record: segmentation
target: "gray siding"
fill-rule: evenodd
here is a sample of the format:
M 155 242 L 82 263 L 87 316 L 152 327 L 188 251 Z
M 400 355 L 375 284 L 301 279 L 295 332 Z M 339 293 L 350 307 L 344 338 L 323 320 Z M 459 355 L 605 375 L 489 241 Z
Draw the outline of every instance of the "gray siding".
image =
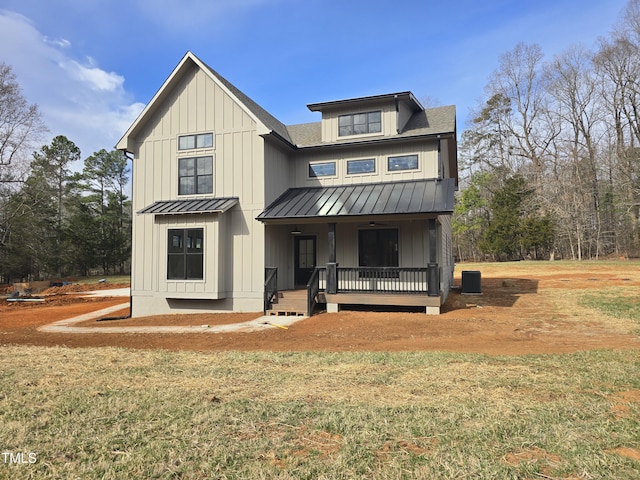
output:
M 178 158 L 185 157 L 212 155 L 214 167 L 214 197 L 239 197 L 239 204 L 227 212 L 213 215 L 157 216 L 150 214 L 135 215 L 133 232 L 132 295 L 182 298 L 183 297 L 218 299 L 231 296 L 241 299 L 245 304 L 260 307 L 264 261 L 264 226 L 254 219 L 264 209 L 264 140 L 257 133 L 258 127 L 253 117 L 229 95 L 225 88 L 201 70 L 194 66 L 179 79 L 138 133 L 135 142 L 138 147 L 134 153 L 133 172 L 134 189 L 133 210 L 137 212 L 156 201 L 183 198 L 203 198 L 199 196 L 178 196 Z M 215 249 L 214 255 L 206 254 L 205 281 L 166 281 L 166 228 L 181 225 L 198 225 L 205 229 L 209 250 Z M 214 132 L 214 148 L 178 151 L 178 135 Z
M 436 140 L 428 142 L 413 142 L 400 145 L 372 146 L 364 146 L 358 149 L 324 150 L 313 152 L 303 152 L 297 156 L 294 163 L 295 181 L 295 186 L 343 185 L 347 184 L 385 182 L 431 178 L 438 178 L 438 154 Z M 387 171 L 387 161 L 389 156 L 413 155 L 418 154 L 418 169 L 403 171 Z M 376 171 L 372 173 L 347 175 L 347 161 L 352 160 L 367 159 L 374 158 L 376 162 Z M 336 175 L 327 177 L 309 177 L 309 164 L 336 161 Z

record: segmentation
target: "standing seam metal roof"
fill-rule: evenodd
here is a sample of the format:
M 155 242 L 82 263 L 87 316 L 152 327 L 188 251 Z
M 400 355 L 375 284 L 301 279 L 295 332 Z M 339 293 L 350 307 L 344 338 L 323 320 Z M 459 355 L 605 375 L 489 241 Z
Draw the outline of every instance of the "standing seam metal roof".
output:
M 454 178 L 394 182 L 371 184 L 361 184 L 321 187 L 290 188 L 265 209 L 256 219 L 263 221 L 285 219 L 294 219 L 325 217 L 342 217 L 372 215 L 435 213 L 453 213 L 453 201 L 455 186 Z
M 219 213 L 224 212 L 236 205 L 239 201 L 238 197 L 226 197 L 222 198 L 213 198 L 185 199 L 165 201 L 158 201 L 137 212 L 139 214 L 148 214 L 165 215 L 178 214 L 201 213 Z

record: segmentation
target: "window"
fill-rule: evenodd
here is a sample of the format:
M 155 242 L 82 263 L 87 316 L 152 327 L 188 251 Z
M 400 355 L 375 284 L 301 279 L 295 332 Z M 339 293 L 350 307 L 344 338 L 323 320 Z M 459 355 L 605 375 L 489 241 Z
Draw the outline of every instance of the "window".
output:
M 178 168 L 179 184 L 178 195 L 207 194 L 213 193 L 213 157 L 209 156 L 207 157 L 185 158 L 180 158 Z
M 197 134 L 181 136 L 178 137 L 178 150 L 185 150 L 205 148 L 213 148 L 213 133 L 205 133 L 203 134 Z
M 370 173 L 375 172 L 375 159 L 365 159 L 361 160 L 353 160 L 347 161 L 347 174 L 357 174 Z
M 325 163 L 319 163 L 309 164 L 309 177 L 335 176 L 336 174 L 336 162 L 327 162 Z
M 346 136 L 381 132 L 381 111 L 373 111 L 375 112 L 370 112 L 346 115 L 339 116 L 339 136 Z
M 397 171 L 418 169 L 418 155 L 406 155 L 404 156 L 400 156 L 388 157 L 388 171 Z
M 398 246 L 398 229 L 369 229 L 369 230 L 359 230 L 359 265 L 365 267 L 399 267 Z
M 168 229 L 168 250 L 167 273 L 167 279 L 174 280 L 203 280 L 203 251 L 204 247 L 203 234 L 203 228 L 197 229 Z

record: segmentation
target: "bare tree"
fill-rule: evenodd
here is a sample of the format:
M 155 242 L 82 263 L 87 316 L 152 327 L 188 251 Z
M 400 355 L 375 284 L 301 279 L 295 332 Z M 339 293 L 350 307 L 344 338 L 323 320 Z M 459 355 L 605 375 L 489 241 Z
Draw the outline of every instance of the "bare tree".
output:
M 598 157 L 603 133 L 603 117 L 597 80 L 593 72 L 592 54 L 581 47 L 574 46 L 554 58 L 552 62 L 546 66 L 547 90 L 550 97 L 554 100 L 555 112 L 561 122 L 563 132 L 558 143 L 561 149 L 557 152 L 560 157 L 566 159 L 564 173 L 553 181 L 570 181 L 569 187 L 583 202 L 581 214 L 576 216 L 574 211 L 573 219 L 584 218 L 587 224 L 575 226 L 580 235 L 584 235 L 588 248 L 595 247 L 595 258 L 601 254 L 601 242 L 602 230 L 599 173 L 600 162 Z
M 46 129 L 40 117 L 37 105 L 29 105 L 23 96 L 20 87 L 10 66 L 0 62 L 0 277 L 4 277 L 6 272 L 3 267 L 7 253 L 7 242 L 11 227 L 16 219 L 16 210 L 8 210 L 9 198 L 23 180 L 28 170 L 29 162 L 29 156 L 33 147 L 42 137 Z
M 46 130 L 41 120 L 37 105 L 29 105 L 23 95 L 10 66 L 0 62 L 0 182 L 8 182 L 16 179 L 17 162 L 26 163 L 32 148 Z
M 619 225 L 616 234 L 616 241 L 626 253 L 637 252 L 640 248 L 640 0 L 630 0 L 612 34 L 610 39 L 601 39 L 598 52 L 594 61 L 597 72 L 601 81 L 601 96 L 607 111 L 607 117 L 612 135 L 610 141 L 612 152 L 608 155 L 612 160 L 612 174 L 615 178 L 616 186 L 615 191 L 620 200 Z
M 535 189 L 538 194 L 543 194 L 543 177 L 550 146 L 558 133 L 548 116 L 545 78 L 542 74 L 543 56 L 539 44 L 527 45 L 520 43 L 511 51 L 506 53 L 500 57 L 498 68 L 492 75 L 487 89 L 491 97 L 498 95 L 509 102 L 511 108 L 504 124 L 511 140 L 508 145 L 510 154 L 523 158 L 526 165 L 531 165 Z

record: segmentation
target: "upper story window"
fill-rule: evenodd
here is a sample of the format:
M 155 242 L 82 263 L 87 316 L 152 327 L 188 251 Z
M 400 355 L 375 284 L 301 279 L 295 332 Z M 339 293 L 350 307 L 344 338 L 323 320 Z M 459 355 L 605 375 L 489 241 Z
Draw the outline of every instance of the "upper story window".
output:
M 339 116 L 339 136 L 359 135 L 362 134 L 377 133 L 381 132 L 381 111 L 374 111 L 372 112 L 368 112 Z
M 309 164 L 309 178 L 328 176 L 336 176 L 336 162 L 326 162 L 324 163 L 317 163 Z
M 347 175 L 371 173 L 375 172 L 375 161 L 374 157 L 369 159 L 353 160 L 347 160 Z
M 388 171 L 392 171 L 413 170 L 418 169 L 418 155 L 406 155 L 402 156 L 396 156 L 388 157 Z
M 187 150 L 205 148 L 213 148 L 213 133 L 204 133 L 202 134 L 196 134 L 180 136 L 178 138 L 178 150 Z
M 213 156 L 205 156 L 207 157 L 181 158 L 178 161 L 178 179 L 179 183 L 178 192 L 179 195 L 203 194 L 209 194 L 213 193 Z

